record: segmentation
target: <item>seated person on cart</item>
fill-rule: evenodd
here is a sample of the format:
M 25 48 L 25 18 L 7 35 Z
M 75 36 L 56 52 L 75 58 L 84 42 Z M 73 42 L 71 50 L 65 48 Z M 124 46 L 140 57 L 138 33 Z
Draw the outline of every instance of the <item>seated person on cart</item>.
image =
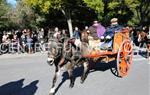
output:
M 89 42 L 89 46 L 93 49 L 97 49 L 95 50 L 99 49 L 99 45 L 101 36 L 104 35 L 105 31 L 106 31 L 105 27 L 101 25 L 98 21 L 94 21 L 93 25 L 89 27 L 89 38 L 88 36 Z
M 123 29 L 123 27 L 118 24 L 118 19 L 117 18 L 113 18 L 112 20 L 111 18 L 111 26 L 109 26 L 106 30 L 106 31 L 103 36 L 101 36 L 100 40 L 101 38 L 101 42 L 100 46 L 102 50 L 112 50 L 113 39 L 115 32 L 121 32 L 119 31 Z

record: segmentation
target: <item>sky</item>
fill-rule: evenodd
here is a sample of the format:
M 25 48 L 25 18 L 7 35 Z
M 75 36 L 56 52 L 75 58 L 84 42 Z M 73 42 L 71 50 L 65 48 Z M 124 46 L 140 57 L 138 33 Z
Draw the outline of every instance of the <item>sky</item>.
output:
M 14 6 L 16 5 L 16 0 L 7 0 L 7 2 Z

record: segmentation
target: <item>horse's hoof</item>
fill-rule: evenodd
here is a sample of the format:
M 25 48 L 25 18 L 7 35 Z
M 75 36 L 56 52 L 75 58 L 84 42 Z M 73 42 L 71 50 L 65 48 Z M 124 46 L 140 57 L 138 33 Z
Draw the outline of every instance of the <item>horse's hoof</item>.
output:
M 69 88 L 73 88 L 74 87 L 74 83 L 70 84 Z
M 84 82 L 84 80 L 81 80 L 80 83 L 83 84 Z
M 84 83 L 85 79 L 86 78 L 82 76 L 80 82 L 82 85 Z
M 85 78 L 81 78 L 80 82 L 82 85 L 85 81 Z

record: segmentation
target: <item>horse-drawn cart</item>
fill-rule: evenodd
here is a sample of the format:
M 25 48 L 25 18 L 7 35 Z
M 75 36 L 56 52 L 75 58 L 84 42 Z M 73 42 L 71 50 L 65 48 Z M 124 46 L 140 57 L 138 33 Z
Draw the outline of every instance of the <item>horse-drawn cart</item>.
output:
M 90 59 L 100 59 L 102 61 L 103 59 L 107 59 L 104 62 L 110 64 L 108 63 L 113 60 L 110 59 L 112 59 L 116 60 L 116 67 L 111 69 L 112 73 L 113 73 L 117 76 L 122 77 L 127 76 L 131 66 L 132 62 L 132 55 L 133 53 L 132 48 L 132 44 L 130 40 L 129 34 L 129 30 L 128 29 L 124 29 L 120 32 L 115 32 L 113 40 L 113 47 L 111 51 L 109 50 L 93 50 L 87 54 L 84 54 L 83 57 Z

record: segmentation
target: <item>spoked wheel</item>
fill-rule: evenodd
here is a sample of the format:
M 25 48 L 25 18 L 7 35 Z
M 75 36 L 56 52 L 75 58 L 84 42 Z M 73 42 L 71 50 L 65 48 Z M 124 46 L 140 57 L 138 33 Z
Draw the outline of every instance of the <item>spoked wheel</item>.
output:
M 132 44 L 129 40 L 125 40 L 120 47 L 118 52 L 117 59 L 117 67 L 118 75 L 121 77 L 127 76 L 129 72 L 132 62 L 133 52 L 132 50 L 133 46 L 132 48 Z
M 118 72 L 117 67 L 114 67 L 110 69 L 112 73 L 113 74 L 118 77 L 120 77 Z

